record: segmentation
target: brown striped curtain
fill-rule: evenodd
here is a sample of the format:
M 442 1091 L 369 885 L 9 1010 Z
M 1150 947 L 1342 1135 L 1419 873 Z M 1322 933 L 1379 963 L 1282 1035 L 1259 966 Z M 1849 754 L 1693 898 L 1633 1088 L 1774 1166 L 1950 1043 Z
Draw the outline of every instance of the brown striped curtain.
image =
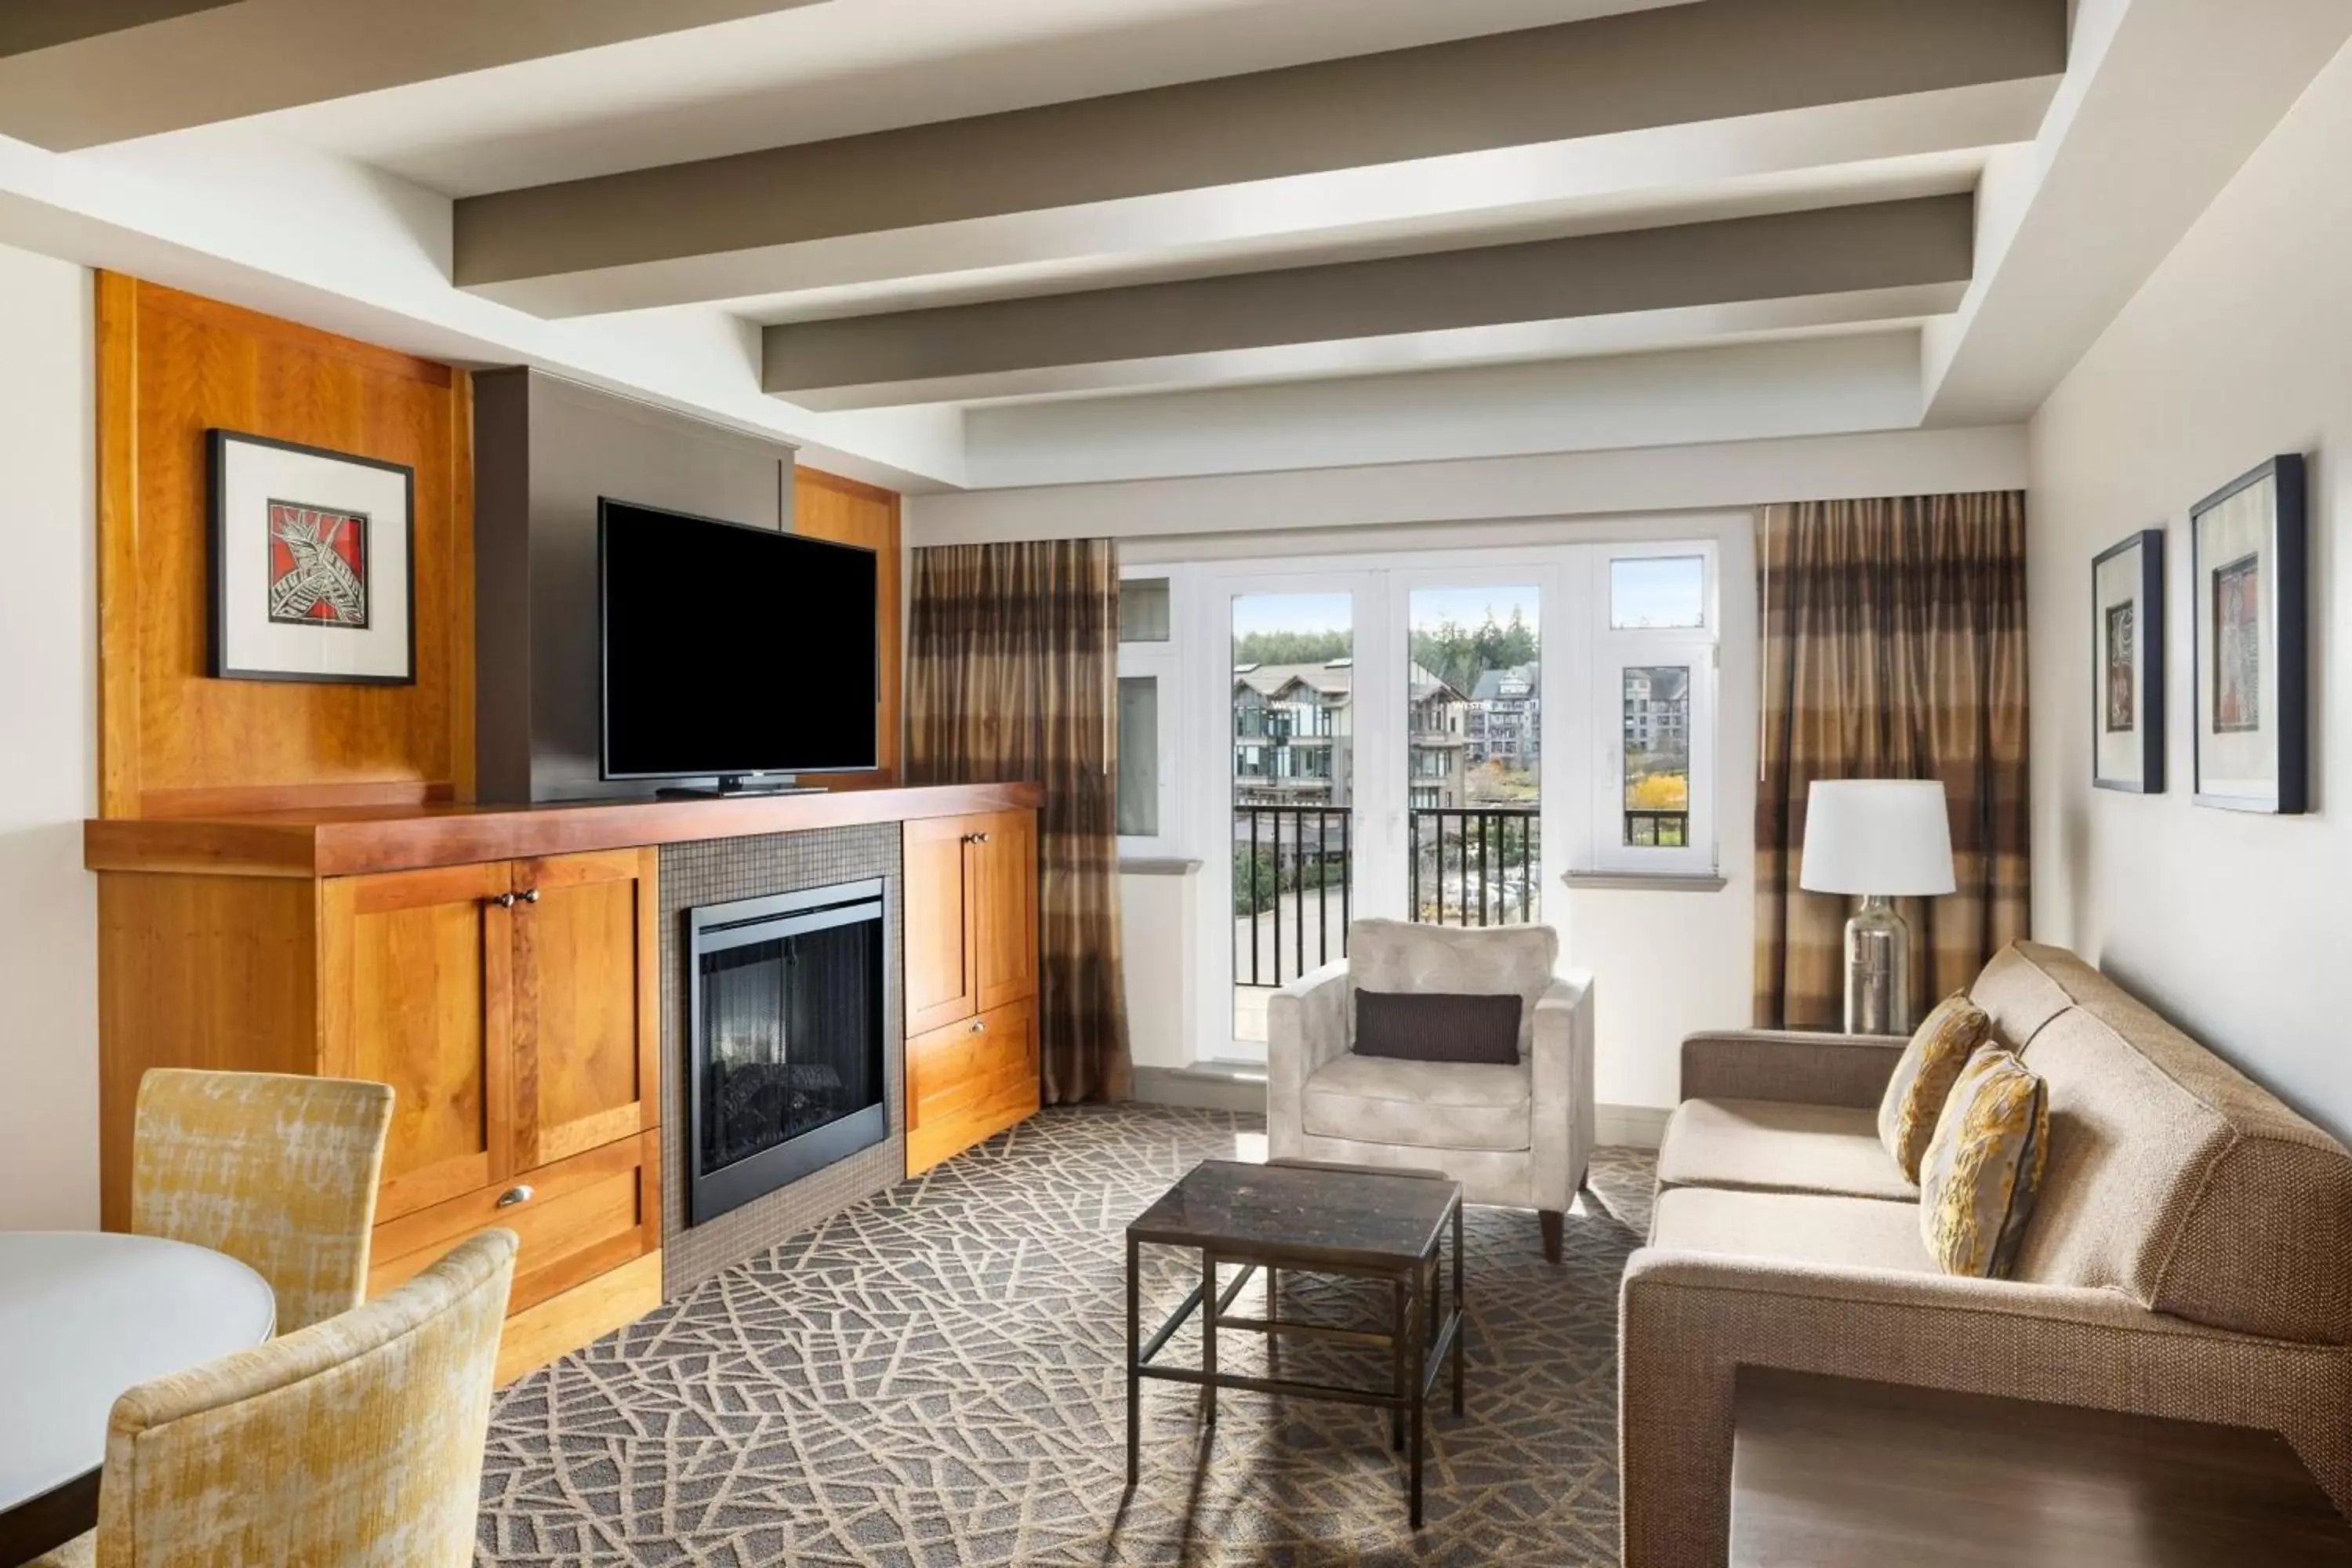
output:
M 1045 793 L 1039 825 L 1039 1033 L 1044 1099 L 1048 1104 L 1129 1098 L 1132 1077 L 1122 984 L 1116 827 L 1118 568 L 1113 542 L 1091 539 L 925 548 L 913 551 L 909 626 L 908 775 L 915 784 L 1037 780 Z
M 1993 952 L 2028 931 L 2029 888 L 2025 501 L 2021 491 L 1769 506 L 1759 515 L 1763 645 L 1761 763 L 1756 815 L 1758 892 L 1754 1020 L 1759 1027 L 1842 1028 L 1843 899 L 1798 889 L 1807 792 L 1812 780 L 1874 777 L 1942 780 L 1949 800 L 1958 892 L 1940 899 L 1900 901 L 1914 941 L 1915 1005 L 1923 1013 L 1934 1000 L 1969 984 Z

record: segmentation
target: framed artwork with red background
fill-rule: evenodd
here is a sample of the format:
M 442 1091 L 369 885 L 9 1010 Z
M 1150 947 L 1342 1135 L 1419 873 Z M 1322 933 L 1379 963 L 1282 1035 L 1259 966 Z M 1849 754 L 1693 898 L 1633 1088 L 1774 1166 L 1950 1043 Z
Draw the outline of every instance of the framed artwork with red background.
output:
M 415 681 L 414 571 L 414 472 L 405 466 L 216 428 L 207 432 L 211 551 L 211 675 L 225 679 L 398 684 Z

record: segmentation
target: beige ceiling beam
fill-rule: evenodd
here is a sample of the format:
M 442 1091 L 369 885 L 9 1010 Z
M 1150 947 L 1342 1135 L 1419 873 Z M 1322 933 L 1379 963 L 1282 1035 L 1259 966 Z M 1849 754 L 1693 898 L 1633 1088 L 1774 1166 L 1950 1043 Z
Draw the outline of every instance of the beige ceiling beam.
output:
M 1268 356 L 1265 371 L 1284 369 L 1280 350 L 1488 331 L 1490 353 L 1545 352 L 1562 345 L 1539 331 L 1492 340 L 1492 330 L 1825 300 L 1863 301 L 1862 320 L 1912 319 L 1956 308 L 1971 271 L 1973 198 L 1950 195 L 767 327 L 763 333 L 763 387 L 807 408 L 835 409 L 1171 384 L 1196 366 L 1213 374 L 1254 374 L 1250 355 Z M 1782 317 L 1750 312 L 1735 320 L 1746 331 L 1851 323 L 1856 316 L 1792 309 Z M 1333 368 L 1328 354 L 1287 362 L 1304 368 Z
M 0 133 L 55 151 L 71 151 L 793 8 L 820 0 L 7 0 L 0 5 Z
M 1975 89 L 2017 104 L 2006 139 L 2027 140 L 2065 66 L 2067 0 L 1706 0 L 1538 28 L 469 197 L 457 203 L 454 271 L 458 286 L 543 315 L 566 315 L 737 298 L 785 287 L 794 247 L 849 245 L 910 232 L 956 236 L 957 254 L 938 251 L 940 269 L 992 249 L 973 226 L 1024 217 L 1069 236 L 1094 213 L 1115 230 L 1142 200 L 1444 157 L 1570 144 L 1606 147 L 1601 139 L 1891 100 L 1958 100 Z

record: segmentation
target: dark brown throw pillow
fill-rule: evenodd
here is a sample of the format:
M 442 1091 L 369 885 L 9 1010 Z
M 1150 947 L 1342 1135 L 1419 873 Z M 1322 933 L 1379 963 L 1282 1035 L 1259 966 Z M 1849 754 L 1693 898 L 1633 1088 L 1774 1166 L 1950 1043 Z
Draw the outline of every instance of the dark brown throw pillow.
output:
M 1424 993 L 1391 993 L 1360 990 L 1355 993 L 1356 1024 L 1354 1052 L 1358 1056 L 1463 1064 L 1517 1065 L 1519 1061 L 1518 1039 L 1522 999 L 1517 995 Z

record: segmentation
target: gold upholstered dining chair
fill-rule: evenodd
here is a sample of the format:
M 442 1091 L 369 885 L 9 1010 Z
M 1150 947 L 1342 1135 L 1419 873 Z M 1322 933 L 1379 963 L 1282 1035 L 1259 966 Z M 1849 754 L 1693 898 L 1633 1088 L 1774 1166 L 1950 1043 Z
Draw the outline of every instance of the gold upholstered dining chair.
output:
M 375 1302 L 256 1347 L 130 1389 L 110 1412 L 97 1530 L 36 1561 L 37 1568 L 192 1568 L 199 1564 L 331 1564 L 337 1568 L 464 1568 L 473 1561 L 480 1480 L 496 1361 L 518 1242 L 513 1232 L 486 1230 Z
M 299 1330 L 358 1307 L 365 1295 L 371 1234 L 394 1091 L 382 1083 L 278 1074 L 156 1068 L 142 1079 L 135 1114 L 131 1231 L 198 1245 L 233 1257 L 259 1273 L 276 1293 L 278 1333 Z

